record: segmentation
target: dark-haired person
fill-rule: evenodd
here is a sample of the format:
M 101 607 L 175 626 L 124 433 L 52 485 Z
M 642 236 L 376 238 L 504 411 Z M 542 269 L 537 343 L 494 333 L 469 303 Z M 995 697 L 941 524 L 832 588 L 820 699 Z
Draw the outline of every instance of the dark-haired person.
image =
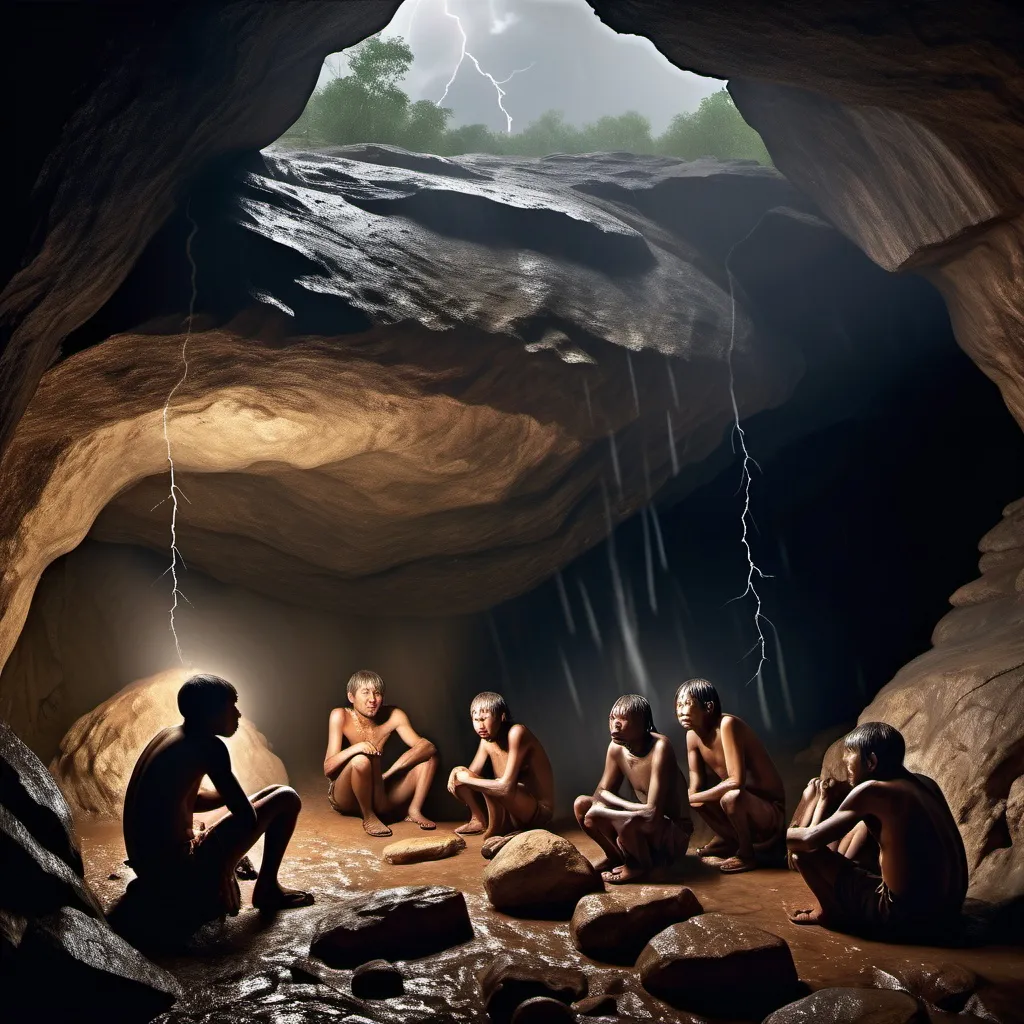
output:
M 685 786 L 671 742 L 655 730 L 651 706 L 643 695 L 629 694 L 618 697 L 609 714 L 610 741 L 606 754 L 604 769 L 593 796 L 582 795 L 575 799 L 574 811 L 581 828 L 598 843 L 606 856 L 595 865 L 606 882 L 617 884 L 642 880 L 652 867 L 671 864 L 685 855 L 694 828 L 683 802 Z M 618 792 L 624 780 L 632 787 L 635 800 L 622 799 Z
M 723 858 L 717 865 L 722 873 L 738 873 L 756 868 L 755 850 L 781 845 L 785 830 L 785 800 L 783 783 L 778 771 L 762 742 L 750 726 L 734 715 L 723 714 L 718 692 L 708 680 L 696 678 L 682 683 L 676 691 L 675 708 L 678 722 L 687 732 L 686 737 L 689 774 L 689 803 L 718 837 L 697 851 L 698 857 Z M 709 769 L 718 778 L 711 783 L 706 776 Z
M 312 904 L 312 894 L 281 887 L 277 875 L 302 803 L 294 790 L 284 785 L 269 786 L 248 798 L 232 771 L 228 749 L 221 738 L 235 734 L 240 718 L 235 687 L 217 676 L 202 673 L 187 680 L 179 690 L 177 701 L 183 724 L 162 730 L 150 741 L 138 759 L 126 792 L 123 817 L 124 838 L 129 862 L 141 882 L 154 882 L 178 913 L 199 923 L 239 911 L 240 895 L 234 875 L 235 867 L 262 834 L 265 838 L 264 854 L 252 898 L 253 906 L 268 912 Z M 199 834 L 193 831 L 193 814 L 225 807 L 228 812 Z M 213 782 L 213 790 L 201 785 L 206 775 Z
M 480 741 L 471 765 L 455 767 L 449 775 L 448 791 L 470 808 L 470 821 L 454 831 L 463 834 L 484 834 L 482 856 L 492 858 L 511 837 L 519 832 L 547 826 L 552 821 L 554 789 L 553 774 L 549 758 L 537 737 L 525 725 L 513 723 L 505 698 L 495 692 L 482 692 L 471 701 L 471 721 Z M 482 774 L 489 764 L 493 778 L 486 778 Z
M 437 769 L 438 755 L 433 743 L 417 734 L 404 710 L 384 704 L 384 682 L 377 673 L 360 669 L 350 677 L 346 689 L 352 707 L 335 708 L 330 714 L 328 743 L 323 769 L 329 781 L 328 797 L 332 807 L 341 814 L 361 815 L 364 830 L 372 837 L 390 837 L 393 831 L 381 821 L 380 816 L 400 816 L 427 831 L 437 826 L 423 814 L 423 805 Z M 382 752 L 391 734 L 396 734 L 408 747 L 385 772 L 382 768 Z
M 928 940 L 939 934 L 959 916 L 968 885 L 967 861 L 962 838 L 939 786 L 926 776 L 909 772 L 904 766 L 905 742 L 900 732 L 884 722 L 863 723 L 844 738 L 844 763 L 852 790 L 833 814 L 813 827 L 788 829 L 787 842 L 799 872 L 816 898 L 816 906 L 789 914 L 794 923 L 823 925 L 839 930 L 883 938 Z M 879 845 L 880 874 L 867 870 L 828 846 L 850 832 L 862 822 Z

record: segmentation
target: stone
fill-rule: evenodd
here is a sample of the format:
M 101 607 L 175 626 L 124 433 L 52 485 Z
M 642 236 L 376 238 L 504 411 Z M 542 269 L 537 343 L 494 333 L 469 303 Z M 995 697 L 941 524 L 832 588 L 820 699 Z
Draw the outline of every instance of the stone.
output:
M 381 858 L 387 863 L 394 865 L 416 863 L 442 859 L 454 856 L 466 848 L 465 840 L 460 836 L 452 834 L 399 840 L 388 844 L 381 852 Z
M 777 1010 L 764 1019 L 763 1024 L 819 1024 L 826 1021 L 830 1024 L 927 1024 L 928 1016 L 917 1000 L 905 992 L 854 988 L 825 988 Z
M 496 909 L 525 916 L 549 916 L 569 919 L 577 903 L 583 896 L 603 889 L 603 881 L 588 860 L 567 840 L 543 829 L 534 829 L 515 835 L 484 868 L 483 881 L 487 896 Z
M 529 1000 L 541 998 L 554 1000 L 567 1005 L 587 996 L 588 984 L 585 974 L 578 969 L 554 967 L 540 958 L 524 954 L 511 955 L 506 953 L 495 957 L 477 976 L 490 1021 L 494 1024 L 508 1024 L 513 1019 L 517 1007 Z
M 616 1016 L 618 1012 L 618 1000 L 615 994 L 606 993 L 589 996 L 572 1004 L 573 1008 L 579 1016 Z
M 376 960 L 361 965 L 354 970 L 351 983 L 352 992 L 356 997 L 366 999 L 388 999 L 404 995 L 404 980 L 401 972 L 386 960 Z
M 473 932 L 464 895 L 455 889 L 433 886 L 408 886 L 354 895 L 340 904 L 329 908 L 318 921 L 310 947 L 311 954 L 333 968 L 353 968 L 373 960 L 408 960 L 431 955 L 472 939 Z
M 879 988 L 905 991 L 941 1009 L 956 1012 L 962 1010 L 968 999 L 978 986 L 978 977 L 972 970 L 957 964 L 947 962 L 937 963 L 907 960 L 899 962 L 886 962 L 884 966 L 876 966 L 871 969 L 872 983 Z
M 700 902 L 689 888 L 681 887 L 677 893 L 665 894 L 664 890 L 651 887 L 627 888 L 585 896 L 578 902 L 570 924 L 570 936 L 577 949 L 592 959 L 623 965 L 632 965 L 643 948 L 655 935 L 667 927 L 704 912 Z
M 636 963 L 642 984 L 652 994 L 678 1008 L 692 1013 L 729 1018 L 762 1017 L 800 994 L 796 970 L 788 944 L 779 937 L 724 914 L 713 913 L 700 915 L 661 931 L 646 946 Z
M 120 816 L 126 789 L 139 755 L 155 734 L 164 728 L 182 723 L 176 701 L 178 688 L 193 673 L 185 669 L 173 669 L 130 684 L 76 721 L 61 741 L 59 752 L 50 767 L 69 804 L 81 815 L 116 818 Z M 254 793 L 271 784 L 287 784 L 288 776 L 282 761 L 273 754 L 267 740 L 247 717 L 242 716 L 237 733 L 224 741 L 231 755 L 232 769 L 247 793 Z
M 511 1024 L 562 1024 L 575 1021 L 576 1017 L 572 1009 L 564 1003 L 552 998 L 541 996 L 526 1000 L 517 1007 L 511 1019 Z
M 984 1020 L 1000 1024 L 1024 1024 L 1024 982 L 1018 981 L 998 984 L 984 984 L 970 997 L 964 1008 L 964 1014 L 972 1014 Z
M 67 906 L 47 916 L 29 920 L 10 965 L 5 964 L 4 1012 L 12 1012 L 11 1020 L 52 1020 L 59 1015 L 71 1019 L 109 1019 L 128 1024 L 150 1021 L 170 1008 L 183 992 L 173 975 L 153 964 L 114 933 L 104 921 Z

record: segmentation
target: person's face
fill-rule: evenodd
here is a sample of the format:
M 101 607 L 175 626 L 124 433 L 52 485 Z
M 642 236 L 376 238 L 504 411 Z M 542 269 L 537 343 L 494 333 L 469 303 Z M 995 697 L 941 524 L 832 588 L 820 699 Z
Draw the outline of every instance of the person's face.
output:
M 847 780 L 851 786 L 856 786 L 872 777 L 877 766 L 877 759 L 874 754 L 868 754 L 865 758 L 859 750 L 845 749 L 843 755 L 843 761 L 847 776 Z
M 239 727 L 241 715 L 237 705 L 237 698 L 225 703 L 223 710 L 213 721 L 213 732 L 217 735 L 229 737 L 235 734 Z
M 491 741 L 497 737 L 505 715 L 498 715 L 494 711 L 483 706 L 473 706 L 471 710 L 471 717 L 474 729 L 481 738 Z
M 701 704 L 692 693 L 681 693 L 677 699 L 676 706 L 676 716 L 679 723 L 684 729 L 691 729 L 698 730 L 702 728 L 711 713 L 712 704 Z
M 613 709 L 609 716 L 609 729 L 611 740 L 616 743 L 625 746 L 631 746 L 639 742 L 643 737 L 645 730 L 639 715 Z
M 357 712 L 372 719 L 379 710 L 383 702 L 383 694 L 376 691 L 374 687 L 367 683 L 362 683 L 352 695 L 351 699 L 353 706 Z

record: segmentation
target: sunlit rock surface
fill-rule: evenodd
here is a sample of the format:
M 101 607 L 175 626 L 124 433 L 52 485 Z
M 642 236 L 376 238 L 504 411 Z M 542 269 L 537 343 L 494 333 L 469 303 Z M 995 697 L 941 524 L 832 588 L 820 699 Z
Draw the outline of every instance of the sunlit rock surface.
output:
M 118 818 L 121 814 L 125 791 L 139 756 L 151 739 L 164 728 L 180 724 L 181 718 L 176 701 L 178 689 L 191 672 L 178 668 L 127 686 L 73 724 L 61 742 L 59 752 L 50 767 L 67 801 L 78 814 Z M 271 751 L 264 737 L 250 720 L 243 717 L 235 734 L 225 739 L 231 757 L 232 769 L 247 793 L 254 793 L 271 784 L 287 784 L 288 777 L 283 763 Z
M 1006 507 L 1003 520 L 980 540 L 982 577 L 960 588 L 951 598 L 954 608 L 935 626 L 933 648 L 903 668 L 862 713 L 859 721 L 886 721 L 900 729 L 907 741 L 907 767 L 932 777 L 940 784 L 964 838 L 971 875 L 969 896 L 993 902 L 1024 896 L 1024 620 L 1024 503 L 1023 499 Z

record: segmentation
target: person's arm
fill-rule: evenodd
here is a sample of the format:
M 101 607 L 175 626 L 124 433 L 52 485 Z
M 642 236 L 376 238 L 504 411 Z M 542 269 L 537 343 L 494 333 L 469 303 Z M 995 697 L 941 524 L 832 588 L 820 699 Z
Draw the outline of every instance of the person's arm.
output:
M 688 796 L 691 806 L 695 794 L 699 792 L 703 782 L 704 770 L 704 763 L 699 751 L 696 735 L 691 731 L 686 735 L 687 751 L 688 779 Z
M 717 784 L 708 789 L 695 792 L 691 791 L 689 795 L 689 802 L 692 807 L 700 806 L 705 803 L 718 802 L 726 793 L 742 789 L 745 782 L 745 759 L 737 732 L 736 720 L 729 716 L 724 716 L 721 723 L 720 732 L 726 766 L 726 777 Z
M 617 745 L 609 742 L 603 772 L 593 794 L 595 802 L 605 803 L 617 806 L 621 798 L 617 795 L 624 779 L 624 775 L 619 763 Z
M 382 776 L 386 780 L 392 775 L 410 768 L 433 757 L 437 752 L 433 742 L 419 736 L 413 728 L 405 712 L 396 708 L 392 715 L 396 732 L 409 749 L 401 754 Z
M 599 795 L 603 801 L 611 806 L 634 812 L 648 819 L 652 819 L 664 814 L 664 795 L 670 791 L 671 781 L 670 774 L 672 770 L 678 770 L 671 748 L 663 741 L 658 740 L 655 745 L 652 761 L 651 775 L 646 802 L 629 801 L 610 792 L 603 792 Z
M 231 814 L 250 829 L 255 829 L 257 825 L 256 811 L 231 768 L 229 753 L 225 744 L 217 738 L 210 738 L 209 747 L 207 773 Z
M 818 850 L 840 840 L 856 826 L 864 818 L 866 811 L 865 805 L 870 799 L 871 782 L 866 782 L 854 788 L 835 812 L 817 825 L 801 828 L 789 828 L 786 835 L 787 847 L 791 852 L 799 853 Z
M 195 813 L 201 813 L 218 809 L 225 805 L 225 801 L 216 788 L 206 786 L 201 784 L 199 791 L 197 793 L 194 805 L 194 809 Z
M 507 797 L 515 787 L 520 773 L 524 765 L 528 747 L 523 741 L 523 727 L 517 724 L 512 726 L 508 733 L 509 749 L 505 768 L 500 778 L 486 779 L 465 770 L 455 773 L 455 783 L 483 793 L 491 793 L 500 797 Z
M 372 743 L 364 742 L 352 744 L 343 749 L 345 739 L 344 734 L 345 710 L 337 707 L 331 714 L 329 722 L 329 733 L 328 744 L 323 767 L 325 777 L 333 780 L 337 777 L 348 760 L 358 754 L 366 754 L 370 756 L 379 756 L 380 752 Z
M 456 776 L 460 773 L 464 773 L 477 779 L 486 766 L 488 757 L 485 741 L 481 739 L 473 759 L 469 767 L 459 766 L 454 767 L 450 773 L 447 787 L 449 792 L 454 796 L 456 786 L 462 783 L 456 782 Z

